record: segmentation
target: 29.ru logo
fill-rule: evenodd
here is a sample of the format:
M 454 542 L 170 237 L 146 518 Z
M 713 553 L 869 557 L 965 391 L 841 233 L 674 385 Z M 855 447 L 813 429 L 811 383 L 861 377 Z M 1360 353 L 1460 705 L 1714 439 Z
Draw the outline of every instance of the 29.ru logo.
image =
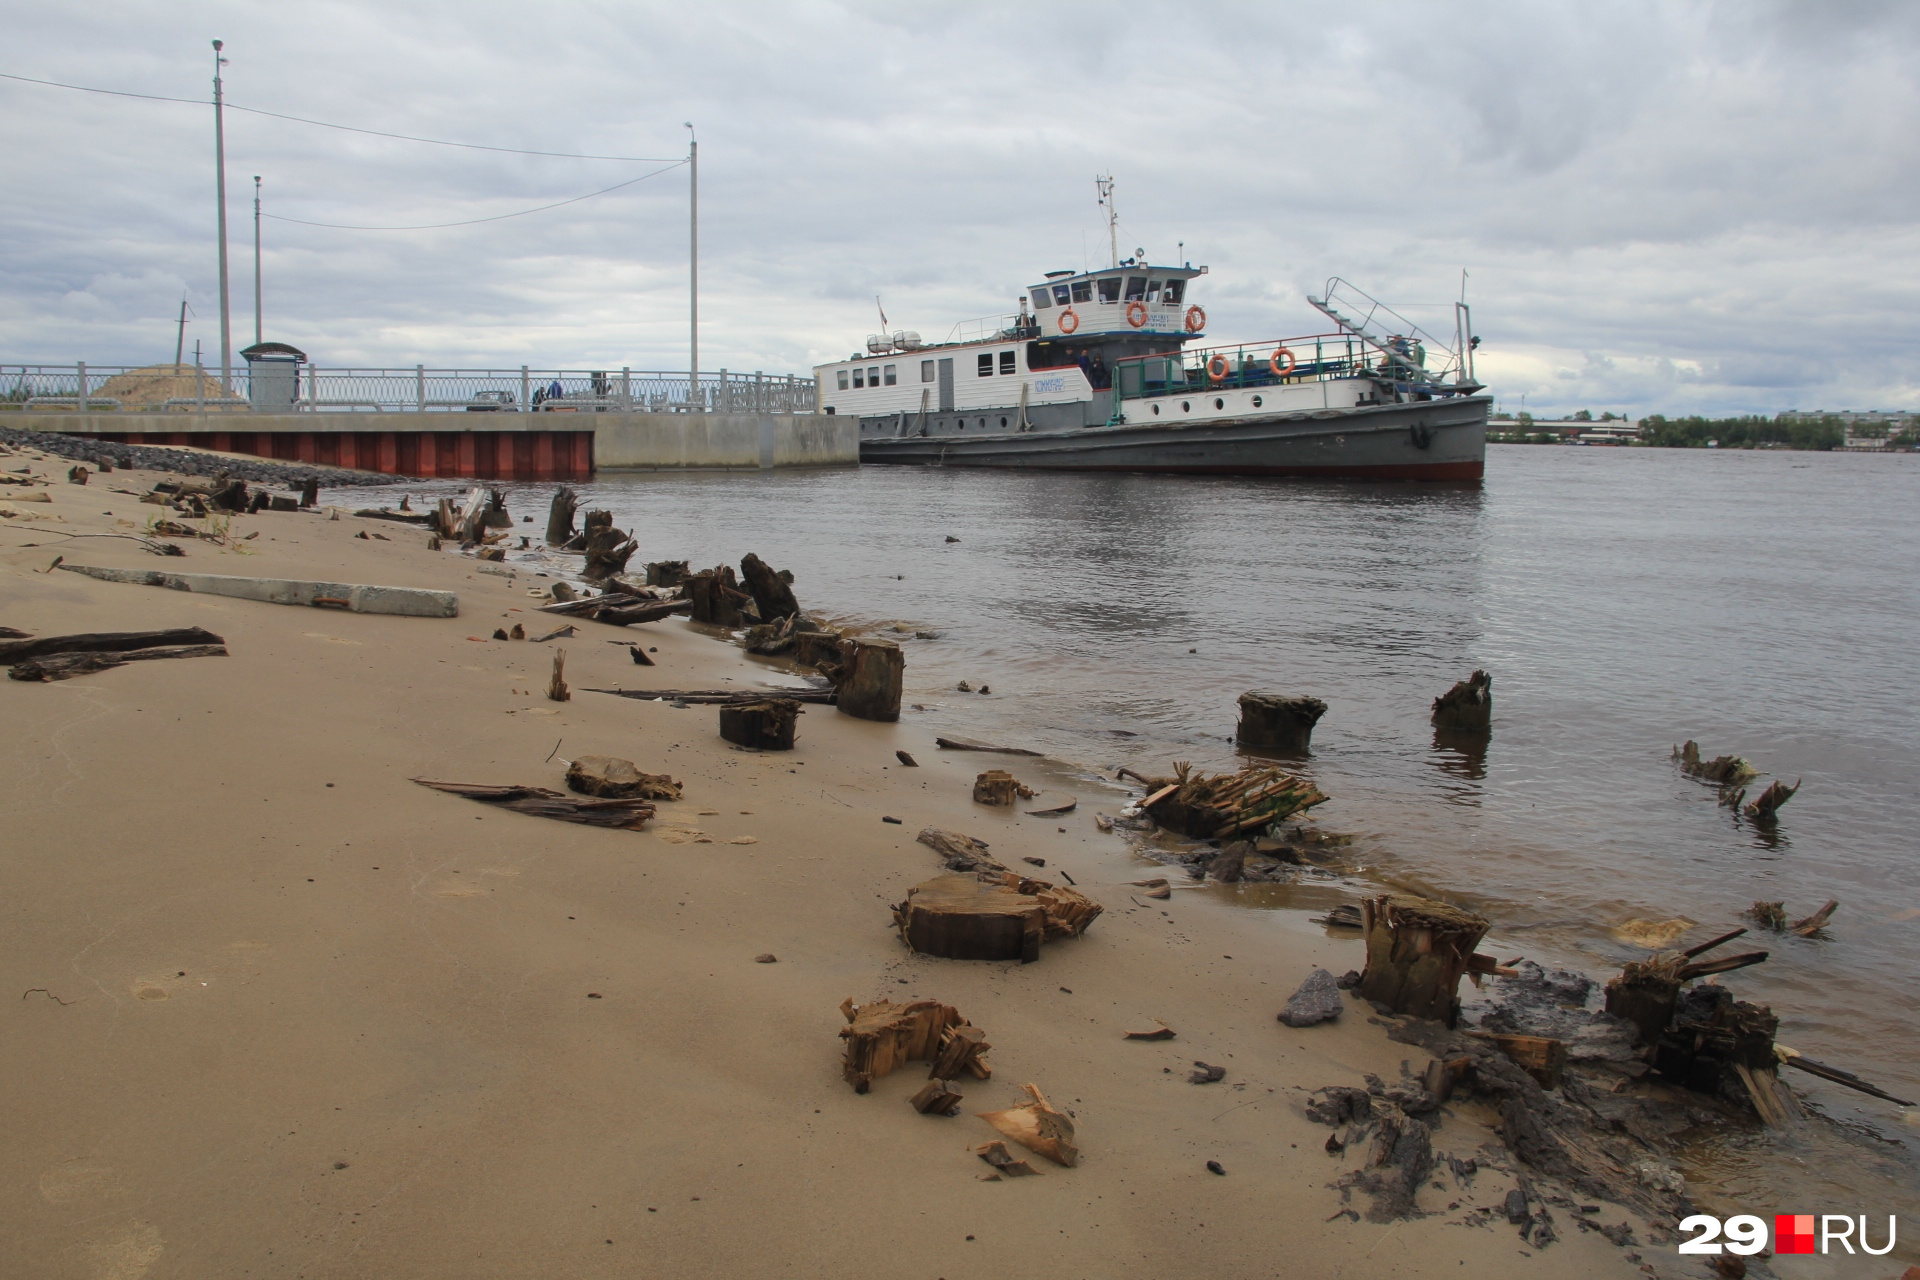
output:
M 1895 1243 L 1895 1217 L 1889 1214 L 1886 1244 L 1881 1248 L 1872 1248 L 1867 1241 L 1867 1216 L 1854 1217 L 1841 1215 L 1779 1214 L 1774 1217 L 1773 1250 L 1775 1254 L 1805 1254 L 1837 1252 L 1835 1244 L 1849 1254 L 1855 1253 L 1854 1242 L 1859 1244 L 1861 1253 L 1877 1256 L 1891 1252 Z M 1678 1224 L 1681 1234 L 1699 1233 L 1677 1245 L 1677 1253 L 1716 1255 L 1725 1252 L 1738 1255 L 1755 1255 L 1767 1247 L 1768 1229 L 1764 1220 L 1754 1215 L 1737 1215 L 1724 1221 L 1711 1215 L 1695 1214 Z

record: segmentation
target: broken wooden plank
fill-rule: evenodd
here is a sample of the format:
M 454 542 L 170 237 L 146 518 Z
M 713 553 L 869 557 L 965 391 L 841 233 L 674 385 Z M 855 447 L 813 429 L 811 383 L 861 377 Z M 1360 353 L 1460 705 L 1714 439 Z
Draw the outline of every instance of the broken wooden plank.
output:
M 106 581 L 165 587 L 184 591 L 290 605 L 312 606 L 322 598 L 343 601 L 352 612 L 419 617 L 458 617 L 458 596 L 452 592 L 403 587 L 142 570 L 116 569 L 62 563 L 59 568 Z
M 1677 970 L 1675 976 L 1678 981 L 1683 982 L 1708 975 L 1728 972 L 1763 962 L 1769 957 L 1769 952 L 1759 951 L 1739 954 L 1711 961 L 1703 961 L 1684 965 Z
M 0 641 L 0 663 L 10 663 L 53 654 L 87 652 L 119 652 L 163 646 L 219 645 L 224 643 L 223 638 L 199 627 L 187 627 L 161 630 L 89 633 Z
M 559 792 L 531 786 L 474 784 L 439 781 L 416 777 L 411 780 L 421 785 L 526 814 L 597 826 L 638 831 L 657 811 L 652 803 L 636 798 L 582 799 Z
M 1474 1038 L 1487 1040 L 1536 1079 L 1543 1089 L 1558 1088 L 1568 1057 L 1566 1042 L 1555 1038 L 1524 1035 L 1469 1032 Z
M 1912 1101 L 1899 1098 L 1847 1071 L 1807 1058 L 1795 1050 L 1776 1043 L 1774 1047 L 1776 1055 L 1782 1063 L 1860 1092 L 1904 1106 L 1920 1105 Z
M 1819 932 L 1830 920 L 1839 905 L 1838 900 L 1829 900 L 1820 910 L 1794 923 L 1789 927 L 1789 931 L 1799 936 L 1809 937 Z
M 951 1091 L 946 1081 L 941 1079 L 931 1079 L 907 1101 L 918 1113 L 951 1116 L 956 1115 L 964 1101 L 963 1095 Z
M 1747 933 L 1747 928 L 1741 927 L 1685 950 L 1682 954 L 1689 959 L 1697 957 Z
M 1074 1145 L 1075 1129 L 1071 1119 L 1051 1106 L 1035 1085 L 1026 1083 L 1022 1088 L 1029 1096 L 1028 1101 L 1007 1109 L 976 1114 L 1008 1138 L 1065 1167 L 1074 1167 L 1079 1153 Z
M 1123 1039 L 1142 1041 L 1162 1041 L 1174 1039 L 1176 1034 L 1173 1029 L 1163 1024 L 1155 1029 L 1148 1031 L 1127 1031 L 1123 1033 Z
M 831 704 L 836 696 L 833 690 L 806 688 L 800 689 L 777 688 L 773 689 L 705 690 L 636 690 L 588 689 L 584 691 L 643 700 L 681 701 L 697 704 L 725 703 L 775 698 L 804 703 Z
M 1021 748 L 987 744 L 964 738 L 936 737 L 937 746 L 944 749 L 1030 756 L 1041 756 L 1040 752 Z
M 631 601 L 632 597 L 618 596 L 611 597 L 603 596 L 595 599 L 596 609 L 581 612 L 592 621 L 618 626 L 660 621 L 673 615 L 692 611 L 692 601 L 678 600 L 659 602 L 617 603 L 621 601 Z
M 1074 811 L 1077 806 L 1077 798 L 1069 794 L 1048 792 L 1041 795 L 1033 806 L 1024 811 L 1030 816 L 1058 816 Z
M 121 652 L 85 652 L 49 655 L 22 661 L 9 668 L 9 678 L 30 682 L 51 682 L 110 669 L 136 660 L 228 656 L 228 650 L 221 644 L 155 647 Z
M 995 1174 L 981 1176 L 989 1179 L 997 1177 L 1038 1176 L 1038 1171 L 1027 1162 L 1016 1158 L 1009 1152 L 1004 1141 L 995 1140 L 973 1150 L 976 1154 L 996 1170 Z
M 984 870 L 1007 872 L 1007 868 L 989 855 L 987 843 L 966 835 L 927 828 L 918 833 L 916 839 L 939 854 L 948 870 L 962 872 L 976 872 Z

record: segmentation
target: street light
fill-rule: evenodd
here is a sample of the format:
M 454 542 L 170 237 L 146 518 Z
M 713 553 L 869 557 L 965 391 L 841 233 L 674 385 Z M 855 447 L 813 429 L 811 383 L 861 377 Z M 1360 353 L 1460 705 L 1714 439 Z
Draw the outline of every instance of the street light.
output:
M 698 350 L 698 232 L 697 137 L 690 122 L 684 122 L 690 133 L 689 165 L 690 169 L 690 372 L 688 411 L 693 412 L 698 391 L 699 373 Z
M 255 288 L 254 292 L 255 346 L 262 342 L 261 226 L 261 176 L 254 175 L 255 194 L 254 199 L 254 264 Z
M 212 40 L 212 46 L 215 53 L 214 92 L 216 139 L 218 250 L 220 298 L 221 382 L 223 398 L 231 392 L 231 355 L 226 193 L 224 162 L 223 91 L 220 67 L 229 61 L 220 55 L 223 45 L 222 40 Z

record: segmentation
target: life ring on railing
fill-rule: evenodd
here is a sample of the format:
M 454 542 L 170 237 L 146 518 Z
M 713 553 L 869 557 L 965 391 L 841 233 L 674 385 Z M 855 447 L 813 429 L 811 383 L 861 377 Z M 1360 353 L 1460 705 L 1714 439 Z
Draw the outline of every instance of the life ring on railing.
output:
M 1188 307 L 1185 313 L 1185 329 L 1191 333 L 1198 333 L 1204 328 L 1206 321 L 1206 314 L 1203 308 L 1197 305 L 1193 305 Z
M 1071 334 L 1077 331 L 1079 324 L 1079 318 L 1074 310 L 1070 307 L 1060 313 L 1057 323 L 1060 332 L 1064 334 Z
M 1145 304 L 1139 300 L 1129 301 L 1125 312 L 1128 323 L 1136 329 L 1145 327 L 1148 322 L 1149 316 L 1148 310 Z
M 1231 362 L 1222 354 L 1216 354 L 1207 361 L 1206 372 L 1210 382 L 1217 384 L 1225 381 L 1231 372 Z
M 1284 378 L 1293 372 L 1297 366 L 1297 362 L 1292 352 L 1284 346 L 1276 349 L 1269 361 L 1269 366 L 1274 376 Z M 1285 357 L 1284 366 L 1281 357 Z

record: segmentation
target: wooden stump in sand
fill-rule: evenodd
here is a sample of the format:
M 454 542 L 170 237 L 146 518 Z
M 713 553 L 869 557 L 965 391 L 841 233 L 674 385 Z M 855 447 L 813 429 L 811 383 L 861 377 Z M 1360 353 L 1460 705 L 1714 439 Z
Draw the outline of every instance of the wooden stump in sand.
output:
M 720 704 L 719 713 L 720 734 L 726 740 L 743 746 L 768 750 L 790 750 L 794 745 L 797 716 L 800 712 L 800 704 L 793 699 L 769 698 L 757 701 Z
M 745 625 L 744 607 L 752 598 L 738 589 L 737 580 L 730 566 L 722 565 L 710 570 L 705 570 L 690 576 L 686 581 L 687 595 L 692 602 L 691 621 L 731 628 Z
M 1456 683 L 1447 693 L 1434 700 L 1431 723 L 1438 729 L 1460 732 L 1477 732 L 1490 728 L 1491 706 L 1491 677 L 1483 670 L 1475 670 L 1468 680 Z
M 907 1062 L 917 1060 L 934 1064 L 929 1079 L 952 1080 L 964 1072 L 982 1080 L 991 1078 L 991 1071 L 981 1054 L 990 1047 L 979 1030 L 970 1026 L 955 1008 L 930 999 L 915 1000 L 899 1006 L 883 999 L 858 1006 L 850 998 L 840 1005 L 848 1024 L 839 1031 L 846 1043 L 842 1074 L 858 1093 L 868 1093 L 872 1081 L 884 1077 Z
M 799 613 L 797 601 L 788 583 L 774 570 L 756 555 L 750 552 L 741 562 L 741 576 L 746 589 L 753 597 L 762 621 L 770 623 Z
M 848 642 L 844 666 L 838 684 L 837 708 L 843 713 L 864 719 L 889 722 L 898 721 L 903 687 L 904 654 L 896 643 L 883 640 L 858 639 Z
M 1475 948 L 1489 927 L 1489 921 L 1463 909 L 1429 899 L 1388 895 L 1362 901 L 1368 962 L 1358 990 L 1362 998 L 1386 1005 L 1391 1011 L 1439 1021 L 1451 1028 L 1456 1023 L 1459 1003 L 1456 995 L 1459 978 L 1472 966 Z
M 683 585 L 689 577 L 689 568 L 687 560 L 650 562 L 646 566 L 646 586 L 671 588 Z
M 545 538 L 548 543 L 558 545 L 565 544 L 575 536 L 575 517 L 578 507 L 578 496 L 569 486 L 561 485 L 556 491 L 551 502 Z
M 902 937 L 915 952 L 960 960 L 1020 960 L 1028 964 L 1038 959 L 1045 936 L 1044 912 L 1038 899 L 1001 886 L 989 886 L 973 875 L 945 875 L 913 887 L 895 914 Z
M 1243 746 L 1293 752 L 1306 752 L 1309 748 L 1312 729 L 1328 708 L 1324 702 L 1316 698 L 1271 692 L 1249 691 L 1239 697 L 1240 717 L 1235 740 Z
M 837 667 L 841 659 L 841 638 L 838 633 L 829 631 L 796 631 L 793 635 L 792 659 L 798 664 L 818 668 Z
M 1021 784 L 1013 775 L 1003 770 L 988 770 L 977 775 L 971 798 L 977 803 L 999 806 L 1011 806 L 1022 796 L 1033 796 L 1035 792 Z

